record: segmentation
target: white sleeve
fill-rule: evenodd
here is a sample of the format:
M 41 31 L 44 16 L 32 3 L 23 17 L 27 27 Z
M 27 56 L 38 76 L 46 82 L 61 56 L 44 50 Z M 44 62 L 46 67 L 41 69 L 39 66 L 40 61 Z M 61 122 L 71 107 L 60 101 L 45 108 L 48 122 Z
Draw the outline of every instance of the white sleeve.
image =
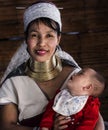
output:
M 7 79 L 3 84 L 1 88 L 0 86 L 0 105 L 2 105 L 13 102 L 13 103 L 17 104 L 17 93 L 13 84 L 12 83 L 11 79 Z

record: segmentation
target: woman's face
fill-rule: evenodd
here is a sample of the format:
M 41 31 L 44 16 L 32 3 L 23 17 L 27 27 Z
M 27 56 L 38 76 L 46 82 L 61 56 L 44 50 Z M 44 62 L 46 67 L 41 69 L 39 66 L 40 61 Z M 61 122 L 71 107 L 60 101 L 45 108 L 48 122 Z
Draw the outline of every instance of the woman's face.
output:
M 28 50 L 30 54 L 33 59 L 39 62 L 43 62 L 50 59 L 54 53 L 57 45 L 59 44 L 60 40 L 60 36 L 57 35 L 57 31 L 56 33 L 54 30 L 42 23 L 39 23 L 38 27 L 35 22 L 34 24 L 31 25 L 28 31 L 28 35 L 27 40 Z

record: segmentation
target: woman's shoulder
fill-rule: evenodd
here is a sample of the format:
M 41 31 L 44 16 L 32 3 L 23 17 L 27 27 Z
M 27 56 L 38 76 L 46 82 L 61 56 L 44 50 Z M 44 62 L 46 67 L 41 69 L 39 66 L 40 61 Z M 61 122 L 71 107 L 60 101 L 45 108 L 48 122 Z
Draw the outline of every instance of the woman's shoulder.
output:
M 24 76 L 25 75 L 26 63 L 24 63 L 22 64 L 15 69 L 7 75 L 7 76 L 3 82 L 8 79 L 12 77 L 18 76 L 22 76 L 20 75 Z
M 62 63 L 63 67 L 69 69 L 70 67 L 70 75 L 72 73 L 76 73 L 80 71 L 81 69 L 79 66 L 72 61 L 66 59 L 62 59 Z
M 78 67 L 75 63 L 69 60 L 65 59 L 61 59 L 62 61 L 62 63 L 64 66 L 68 65 L 66 66 Z

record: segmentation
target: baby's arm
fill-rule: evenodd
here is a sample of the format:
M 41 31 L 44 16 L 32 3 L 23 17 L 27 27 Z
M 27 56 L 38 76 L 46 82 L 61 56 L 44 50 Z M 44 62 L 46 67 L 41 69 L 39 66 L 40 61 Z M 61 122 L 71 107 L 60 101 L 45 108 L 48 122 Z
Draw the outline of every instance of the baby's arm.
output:
M 79 126 L 78 124 L 76 130 L 85 130 L 83 129 L 90 130 L 94 130 L 97 122 L 99 118 L 99 108 L 100 104 L 98 98 L 92 99 L 93 98 L 89 98 L 89 100 L 85 107 L 84 108 L 82 112 L 83 113 L 83 117 L 81 121 L 79 122 Z

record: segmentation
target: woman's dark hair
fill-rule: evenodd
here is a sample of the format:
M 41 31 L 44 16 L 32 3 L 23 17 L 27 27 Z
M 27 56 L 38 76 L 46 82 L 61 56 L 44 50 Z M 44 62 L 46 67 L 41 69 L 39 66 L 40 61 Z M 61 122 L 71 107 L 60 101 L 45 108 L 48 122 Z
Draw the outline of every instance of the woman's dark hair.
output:
M 33 24 L 36 23 L 37 27 L 40 23 L 43 23 L 47 26 L 51 28 L 55 31 L 56 31 L 58 36 L 61 34 L 59 24 L 53 20 L 50 19 L 45 17 L 40 17 L 42 18 L 39 18 L 35 20 L 32 21 L 28 26 L 25 32 L 25 37 L 27 41 L 29 27 Z

